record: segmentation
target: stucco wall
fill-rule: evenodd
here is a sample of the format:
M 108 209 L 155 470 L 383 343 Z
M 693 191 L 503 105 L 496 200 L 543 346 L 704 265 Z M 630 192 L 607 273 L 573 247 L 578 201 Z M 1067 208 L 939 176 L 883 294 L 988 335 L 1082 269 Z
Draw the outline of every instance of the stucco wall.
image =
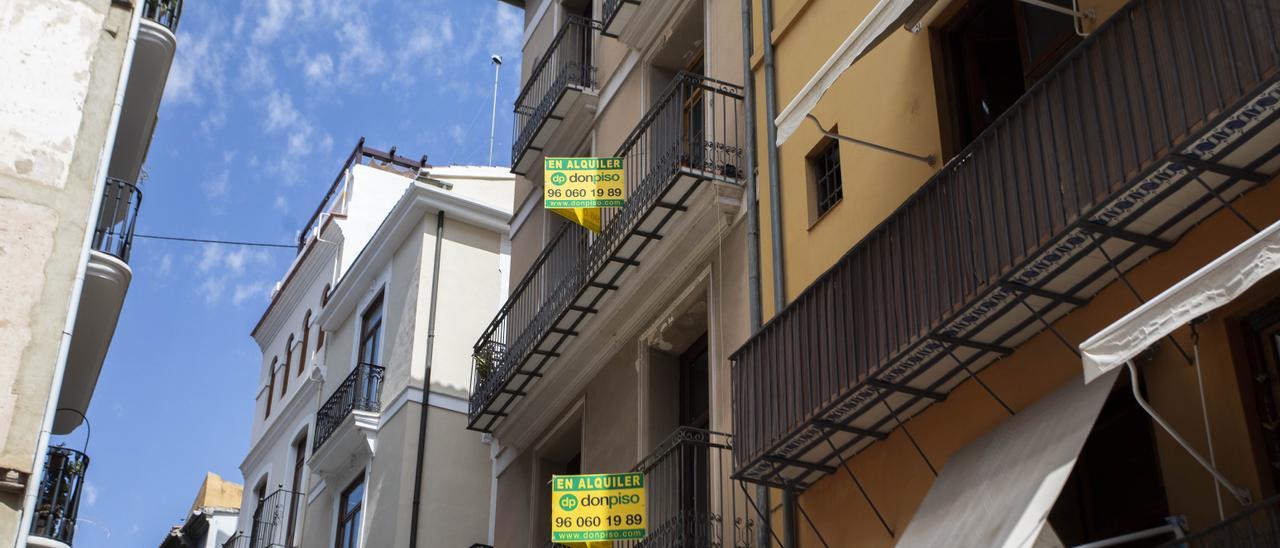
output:
M 131 12 L 106 0 L 14 0 L 0 5 L 0 49 L 6 52 L 0 62 L 0 96 L 5 98 L 0 111 L 0 199 L 0 280 L 0 299 L 7 304 L 0 313 L 0 392 L 7 396 L 0 399 L 0 468 L 28 474 L 43 461 L 44 449 L 35 447 L 59 354 L 78 271 L 97 178 L 130 28 Z M 11 543 L 16 534 L 22 492 L 0 491 L 0 543 Z

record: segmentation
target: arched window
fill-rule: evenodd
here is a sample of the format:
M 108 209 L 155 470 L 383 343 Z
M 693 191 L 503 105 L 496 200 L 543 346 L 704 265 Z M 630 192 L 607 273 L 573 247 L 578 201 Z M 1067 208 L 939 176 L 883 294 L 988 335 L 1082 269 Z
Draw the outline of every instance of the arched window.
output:
M 272 399 L 274 395 L 274 391 L 276 375 L 276 367 L 278 362 L 278 358 L 273 358 L 269 369 L 270 379 L 267 395 L 266 393 L 267 401 L 266 399 L 264 419 L 271 415 Z
M 282 385 L 281 396 L 283 397 L 286 392 L 287 394 L 288 382 L 288 371 L 293 361 L 293 356 L 294 336 L 290 335 L 286 344 L 286 357 L 282 369 L 284 374 L 282 378 Z
M 312 311 L 308 310 L 303 319 L 301 346 L 300 356 L 297 371 L 297 375 L 301 375 L 308 360 L 309 333 L 311 328 L 311 321 Z
M 322 306 L 325 306 L 329 300 L 330 296 L 331 288 L 331 284 L 326 284 L 322 291 Z

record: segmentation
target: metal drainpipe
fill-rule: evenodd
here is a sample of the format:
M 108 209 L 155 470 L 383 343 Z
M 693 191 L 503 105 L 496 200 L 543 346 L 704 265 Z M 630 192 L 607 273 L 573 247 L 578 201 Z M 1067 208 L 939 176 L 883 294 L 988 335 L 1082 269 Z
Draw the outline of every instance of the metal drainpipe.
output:
M 773 22 L 773 0 L 762 0 L 763 60 L 765 84 L 767 156 L 770 196 L 770 210 L 772 249 L 772 269 L 774 293 L 774 315 L 785 307 L 784 245 L 782 233 L 781 196 L 776 122 L 777 112 L 775 58 L 772 40 Z M 791 489 L 785 489 L 783 499 L 783 531 L 782 540 L 785 548 L 793 548 L 797 545 L 794 508 L 795 494 Z
M 763 62 L 764 66 L 766 114 L 767 156 L 770 197 L 770 215 L 771 223 L 774 299 L 774 313 L 777 314 L 785 305 L 784 245 L 782 231 L 781 199 L 776 117 L 777 119 L 776 77 L 774 59 L 774 47 L 772 43 L 773 19 L 773 0 L 762 0 L 763 44 Z
M 743 85 L 745 105 L 747 179 L 746 183 L 747 209 L 747 233 L 746 238 L 747 250 L 748 290 L 750 332 L 753 336 L 762 325 L 762 295 L 760 273 L 759 211 L 756 149 L 757 145 L 754 74 L 751 68 L 751 59 L 753 55 L 752 0 L 741 0 L 742 15 L 743 55 Z M 769 487 L 761 485 L 756 487 L 756 499 L 761 514 L 765 517 L 758 532 L 757 545 L 768 546 L 772 535 L 768 517 L 769 505 Z
M 426 365 L 423 383 L 423 392 L 418 433 L 418 444 L 415 467 L 415 480 L 410 527 L 409 548 L 417 548 L 419 513 L 421 500 L 423 467 L 426 442 L 429 405 L 429 398 L 437 309 L 437 304 L 445 212 L 440 210 L 437 217 L 437 226 L 431 287 L 431 301 L 429 307 L 428 330 L 426 346 Z
M 59 347 L 59 351 L 33 460 L 32 470 L 25 490 L 23 506 L 15 546 L 26 546 L 38 496 L 38 488 L 43 479 L 44 462 L 64 378 L 75 322 L 79 312 L 79 306 L 91 251 L 91 246 L 97 223 L 97 218 L 105 188 L 110 159 L 113 152 L 128 79 L 132 69 L 133 55 L 142 18 L 142 6 L 136 3 L 132 14 L 118 82 L 103 148 L 100 152 L 89 216 L 68 309 Z

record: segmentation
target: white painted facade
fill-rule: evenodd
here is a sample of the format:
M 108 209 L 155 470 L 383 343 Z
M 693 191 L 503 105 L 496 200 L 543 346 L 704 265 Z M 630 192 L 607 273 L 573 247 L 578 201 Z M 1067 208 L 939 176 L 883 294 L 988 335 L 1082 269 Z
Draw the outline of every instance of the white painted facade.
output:
M 352 479 L 364 473 L 366 485 L 361 526 L 364 547 L 406 545 L 411 520 L 419 423 L 424 395 L 438 212 L 444 212 L 432 371 L 427 395 L 428 417 L 419 518 L 420 546 L 465 546 L 486 540 L 489 491 L 458 495 L 451 482 L 466 482 L 468 469 L 487 486 L 489 449 L 478 434 L 465 429 L 472 339 L 493 316 L 505 293 L 509 247 L 507 229 L 513 197 L 513 178 L 504 169 L 466 166 L 430 167 L 423 172 L 358 163 L 348 170 L 328 208 L 280 284 L 253 334 L 262 351 L 250 450 L 241 464 L 245 488 L 237 531 L 251 537 L 259 496 L 293 488 L 298 441 L 305 452 L 298 502 L 282 514 L 294 513 L 293 539 L 288 538 L 288 523 L 280 523 L 274 540 L 284 546 L 334 546 L 337 498 Z M 317 412 L 355 368 L 361 316 L 380 293 L 384 302 L 379 365 L 384 368 L 377 411 L 353 410 L 319 447 L 315 447 Z

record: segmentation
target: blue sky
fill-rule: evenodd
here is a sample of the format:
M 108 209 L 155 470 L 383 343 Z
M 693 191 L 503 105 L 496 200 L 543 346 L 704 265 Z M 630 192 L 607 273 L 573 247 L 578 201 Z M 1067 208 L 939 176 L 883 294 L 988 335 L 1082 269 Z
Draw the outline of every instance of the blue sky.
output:
M 400 154 L 414 158 L 427 153 L 432 164 L 487 163 L 493 70 L 488 56 L 495 52 L 504 56 L 494 161 L 505 166 L 509 159 L 512 103 L 517 93 L 522 13 L 496 0 L 372 1 L 304 0 L 187 1 L 180 25 L 178 50 L 148 158 L 138 233 L 247 241 L 292 242 L 360 136 L 380 150 L 396 145 Z M 88 415 L 92 428 L 87 490 L 82 502 L 76 547 L 154 547 L 184 517 L 206 470 L 240 482 L 239 464 L 247 449 L 260 354 L 249 333 L 268 302 L 270 291 L 292 259 L 292 250 L 192 244 L 136 239 L 131 261 L 135 276 Z M 53 441 L 79 448 L 85 433 L 84 429 Z

